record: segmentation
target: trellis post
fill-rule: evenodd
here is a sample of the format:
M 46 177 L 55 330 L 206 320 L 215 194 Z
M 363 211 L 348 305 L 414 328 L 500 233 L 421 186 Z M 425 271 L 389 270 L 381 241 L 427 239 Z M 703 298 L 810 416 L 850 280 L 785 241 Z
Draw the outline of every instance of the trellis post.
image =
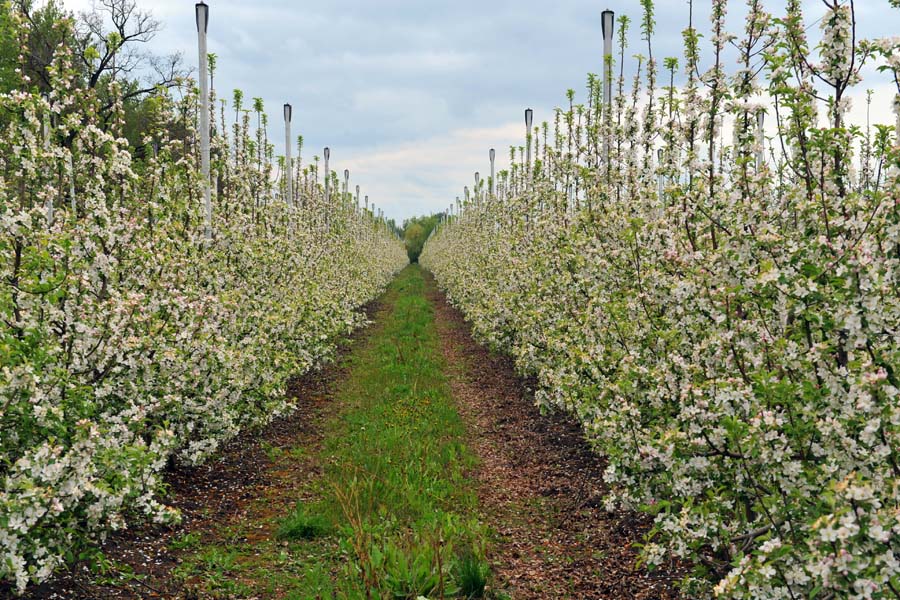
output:
M 292 207 L 294 203 L 293 188 L 293 174 L 291 153 L 292 147 L 291 129 L 292 107 L 290 103 L 284 103 L 284 109 L 285 131 L 285 172 L 286 194 L 286 204 Z
M 492 196 L 494 195 L 495 185 L 495 160 L 496 154 L 495 149 L 491 148 L 489 152 L 490 164 L 490 172 L 489 191 L 489 195 Z
M 209 15 L 209 8 L 207 4 L 201 1 L 195 5 L 195 14 L 198 33 L 199 66 L 200 102 L 201 172 L 203 179 L 203 188 L 205 208 L 205 232 L 207 240 L 212 240 L 212 213 L 210 181 L 210 119 L 207 45 L 207 35 Z
M 530 184 L 531 180 L 531 143 L 533 116 L 533 110 L 529 108 L 525 110 L 526 133 L 526 185 Z
M 610 10 L 606 10 L 602 12 L 602 20 L 601 24 L 604 41 L 604 55 L 603 59 L 604 67 L 604 76 L 603 87 L 604 105 L 606 109 L 606 132 L 604 136 L 604 156 L 606 163 L 608 174 L 610 169 L 610 145 L 609 132 L 611 128 L 612 98 L 612 60 L 613 46 L 612 48 L 614 25 L 614 12 Z
M 323 152 L 324 158 L 324 189 L 325 201 L 326 207 L 329 203 L 330 197 L 330 172 L 329 168 L 330 152 L 330 148 L 325 147 Z
M 757 130 L 756 141 L 757 145 L 756 160 L 756 166 L 757 170 L 761 170 L 764 163 L 764 146 L 765 142 L 764 133 L 764 121 L 765 115 L 764 111 L 760 109 L 756 114 L 757 126 Z

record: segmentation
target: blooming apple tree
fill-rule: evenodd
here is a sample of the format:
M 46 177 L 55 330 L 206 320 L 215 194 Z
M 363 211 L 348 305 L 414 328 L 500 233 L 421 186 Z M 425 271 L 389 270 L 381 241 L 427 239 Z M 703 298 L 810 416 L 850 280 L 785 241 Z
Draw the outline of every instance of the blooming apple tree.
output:
M 646 1 L 642 30 L 649 47 L 630 86 L 618 72 L 617 93 L 608 107 L 601 100 L 600 78 L 590 76 L 587 103 L 558 110 L 553 121 L 528 132 L 532 163 L 514 149 L 511 168 L 498 175 L 493 195 L 482 187 L 427 242 L 421 260 L 470 320 L 480 339 L 513 355 L 520 370 L 537 377 L 537 402 L 573 413 L 608 464 L 609 503 L 655 514 L 655 524 L 642 553 L 649 566 L 676 556 L 696 566 L 685 584 L 690 597 L 775 598 L 900 598 L 900 158 L 897 125 L 860 125 L 848 123 L 849 98 L 865 66 L 877 66 L 897 88 L 896 110 L 900 111 L 900 39 L 858 41 L 853 3 L 829 0 L 817 43 L 810 42 L 798 1 L 788 1 L 786 15 L 775 18 L 756 0 L 748 0 L 742 35 L 725 31 L 726 2 L 713 1 L 708 69 L 701 68 L 701 37 L 692 24 L 684 31 L 683 86 L 673 85 L 680 61 L 666 58 L 662 71 L 651 55 L 652 5 Z M 729 74 L 725 57 L 738 63 Z
M 45 579 L 60 565 L 139 514 L 160 522 L 176 521 L 178 514 L 157 500 L 161 471 L 169 462 L 199 463 L 243 429 L 257 427 L 293 409 L 285 392 L 287 380 L 322 364 L 332 358 L 337 340 L 365 322 L 360 306 L 375 298 L 407 259 L 401 242 L 379 221 L 357 209 L 348 196 L 333 194 L 326 206 L 321 178 L 315 166 L 278 164 L 267 135 L 261 101 L 249 112 L 235 105 L 236 123 L 226 124 L 224 106 L 213 111 L 213 239 L 205 238 L 197 125 L 200 106 L 193 81 L 152 98 L 145 157 L 137 157 L 121 134 L 122 106 L 115 106 L 113 123 L 104 122 L 95 92 L 79 87 L 71 53 L 59 47 L 49 96 L 19 90 L 0 97 L 0 384 L 0 578 L 20 589 Z M 286 198 L 277 173 L 287 168 L 296 181 L 294 198 Z M 28 24 L 17 23 L 25 36 Z

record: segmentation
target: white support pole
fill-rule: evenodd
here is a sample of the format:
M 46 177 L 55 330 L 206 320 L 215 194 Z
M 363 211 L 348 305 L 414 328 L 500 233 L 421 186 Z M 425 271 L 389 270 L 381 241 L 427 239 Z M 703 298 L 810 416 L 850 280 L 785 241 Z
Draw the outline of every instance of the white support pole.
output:
M 756 115 L 757 124 L 756 141 L 757 145 L 756 160 L 756 169 L 761 170 L 763 166 L 765 158 L 764 156 L 765 148 L 764 125 L 765 114 L 763 110 L 759 110 Z
M 292 152 L 291 122 L 292 116 L 292 106 L 288 103 L 284 103 L 284 109 L 285 131 L 285 172 L 286 194 L 286 202 L 288 206 L 294 206 L 293 183 L 293 177 L 292 160 L 291 156 Z
M 45 159 L 47 162 L 49 172 L 53 173 L 53 168 L 49 166 L 51 164 L 49 160 L 51 147 L 50 132 L 50 115 L 48 110 L 43 117 L 42 129 L 44 150 L 46 155 Z M 54 206 L 52 196 L 48 196 L 45 205 L 46 218 L 49 227 L 53 227 L 54 217 Z
M 533 116 L 533 110 L 529 108 L 525 110 L 526 133 L 526 182 L 530 184 L 531 178 L 531 143 Z
M 349 178 L 350 174 L 349 169 L 344 169 L 344 179 L 343 190 L 342 201 L 346 201 L 349 194 Z
M 900 149 L 900 93 L 895 95 L 893 103 L 893 109 L 895 116 L 896 121 L 895 124 L 895 137 L 894 144 L 895 148 Z
M 70 200 L 73 219 L 77 213 L 76 186 L 75 173 L 73 157 L 71 151 L 68 155 L 68 166 L 70 173 Z M 154 146 L 154 155 L 156 155 L 157 151 Z
M 201 172 L 203 179 L 205 210 L 205 232 L 207 240 L 212 240 L 212 214 L 210 172 L 210 122 L 209 89 L 207 46 L 207 35 L 209 15 L 209 6 L 202 1 L 195 4 L 195 13 L 198 32 L 199 65 L 200 103 Z
M 325 201 L 326 207 L 329 203 L 330 197 L 330 173 L 329 166 L 330 154 L 330 150 L 327 146 L 323 151 L 324 157 L 324 187 Z
M 489 192 L 490 196 L 494 196 L 496 184 L 495 181 L 495 160 L 496 154 L 495 149 L 491 148 L 489 152 L 490 162 L 490 171 Z
M 665 184 L 665 179 L 664 175 L 662 171 L 663 165 L 663 156 L 664 154 L 663 149 L 657 149 L 657 156 L 658 162 L 657 166 L 658 170 L 658 197 L 661 202 L 664 196 Z
M 894 109 L 896 117 L 895 132 L 896 139 L 895 140 L 895 144 L 900 147 L 900 93 L 898 93 L 895 98 L 894 103 Z
M 608 133 L 611 128 L 612 102 L 612 67 L 611 63 L 613 50 L 614 12 L 610 10 L 606 10 L 602 12 L 602 20 L 601 24 L 604 41 L 603 71 L 604 75 L 603 88 L 603 98 L 606 111 L 605 116 L 607 127 L 607 133 L 604 137 L 604 156 L 606 163 L 608 174 L 610 167 L 610 148 L 611 144 Z

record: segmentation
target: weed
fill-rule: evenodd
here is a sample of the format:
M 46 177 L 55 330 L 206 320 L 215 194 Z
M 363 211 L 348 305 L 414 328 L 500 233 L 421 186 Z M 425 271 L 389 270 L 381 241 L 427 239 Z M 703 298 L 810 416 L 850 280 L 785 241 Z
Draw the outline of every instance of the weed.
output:
M 458 558 L 456 565 L 456 580 L 459 586 L 459 591 L 461 595 L 467 598 L 484 598 L 490 572 L 490 566 L 487 561 L 480 557 L 475 552 L 467 552 Z
M 169 543 L 169 547 L 174 550 L 184 550 L 196 547 L 200 543 L 201 537 L 200 532 L 188 532 L 174 538 Z
M 277 538 L 283 540 L 308 540 L 327 535 L 334 529 L 330 520 L 304 503 L 298 503 L 294 511 L 287 517 L 281 521 L 276 534 Z

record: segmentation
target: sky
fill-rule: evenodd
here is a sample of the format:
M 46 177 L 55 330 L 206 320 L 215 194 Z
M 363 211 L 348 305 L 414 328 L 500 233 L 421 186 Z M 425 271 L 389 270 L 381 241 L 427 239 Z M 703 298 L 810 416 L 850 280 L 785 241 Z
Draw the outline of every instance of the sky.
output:
M 444 210 L 474 179 L 474 172 L 489 172 L 489 148 L 497 148 L 498 171 L 508 162 L 508 147 L 523 144 L 525 107 L 535 109 L 535 123 L 551 119 L 554 108 L 564 103 L 566 90 L 572 87 L 583 100 L 588 72 L 600 72 L 602 61 L 601 12 L 608 8 L 633 19 L 626 57 L 647 52 L 639 33 L 640 5 L 636 0 L 389 0 L 206 0 L 210 7 L 208 51 L 218 54 L 216 85 L 219 94 L 230 98 L 232 89 L 242 89 L 246 98 L 261 97 L 270 116 L 269 138 L 283 141 L 281 107 L 286 101 L 293 105 L 292 133 L 304 135 L 304 162 L 330 146 L 332 170 L 351 170 L 351 187 L 357 185 L 386 216 L 398 220 Z M 149 10 L 165 27 L 151 43 L 156 54 L 183 53 L 186 66 L 197 67 L 197 42 L 193 0 L 136 0 L 140 8 Z M 681 33 L 688 21 L 687 0 L 657 0 L 654 57 L 682 56 Z M 856 0 L 860 37 L 895 35 L 900 31 L 900 10 L 889 8 L 888 0 Z M 863 98 L 867 87 L 875 90 L 874 116 L 877 121 L 890 122 L 891 90 L 886 77 L 869 72 L 856 97 Z M 745 2 L 732 0 L 729 5 L 730 30 L 740 31 Z M 708 30 L 709 0 L 696 0 L 695 27 Z M 809 25 L 823 13 L 821 1 L 807 0 Z M 89 10 L 93 0 L 62 0 L 68 10 Z M 784 0 L 764 0 L 768 11 L 780 15 Z M 276 151 L 283 154 L 283 142 L 278 141 Z M 626 58 L 626 72 L 635 60 Z M 854 102 L 859 117 L 862 102 Z

